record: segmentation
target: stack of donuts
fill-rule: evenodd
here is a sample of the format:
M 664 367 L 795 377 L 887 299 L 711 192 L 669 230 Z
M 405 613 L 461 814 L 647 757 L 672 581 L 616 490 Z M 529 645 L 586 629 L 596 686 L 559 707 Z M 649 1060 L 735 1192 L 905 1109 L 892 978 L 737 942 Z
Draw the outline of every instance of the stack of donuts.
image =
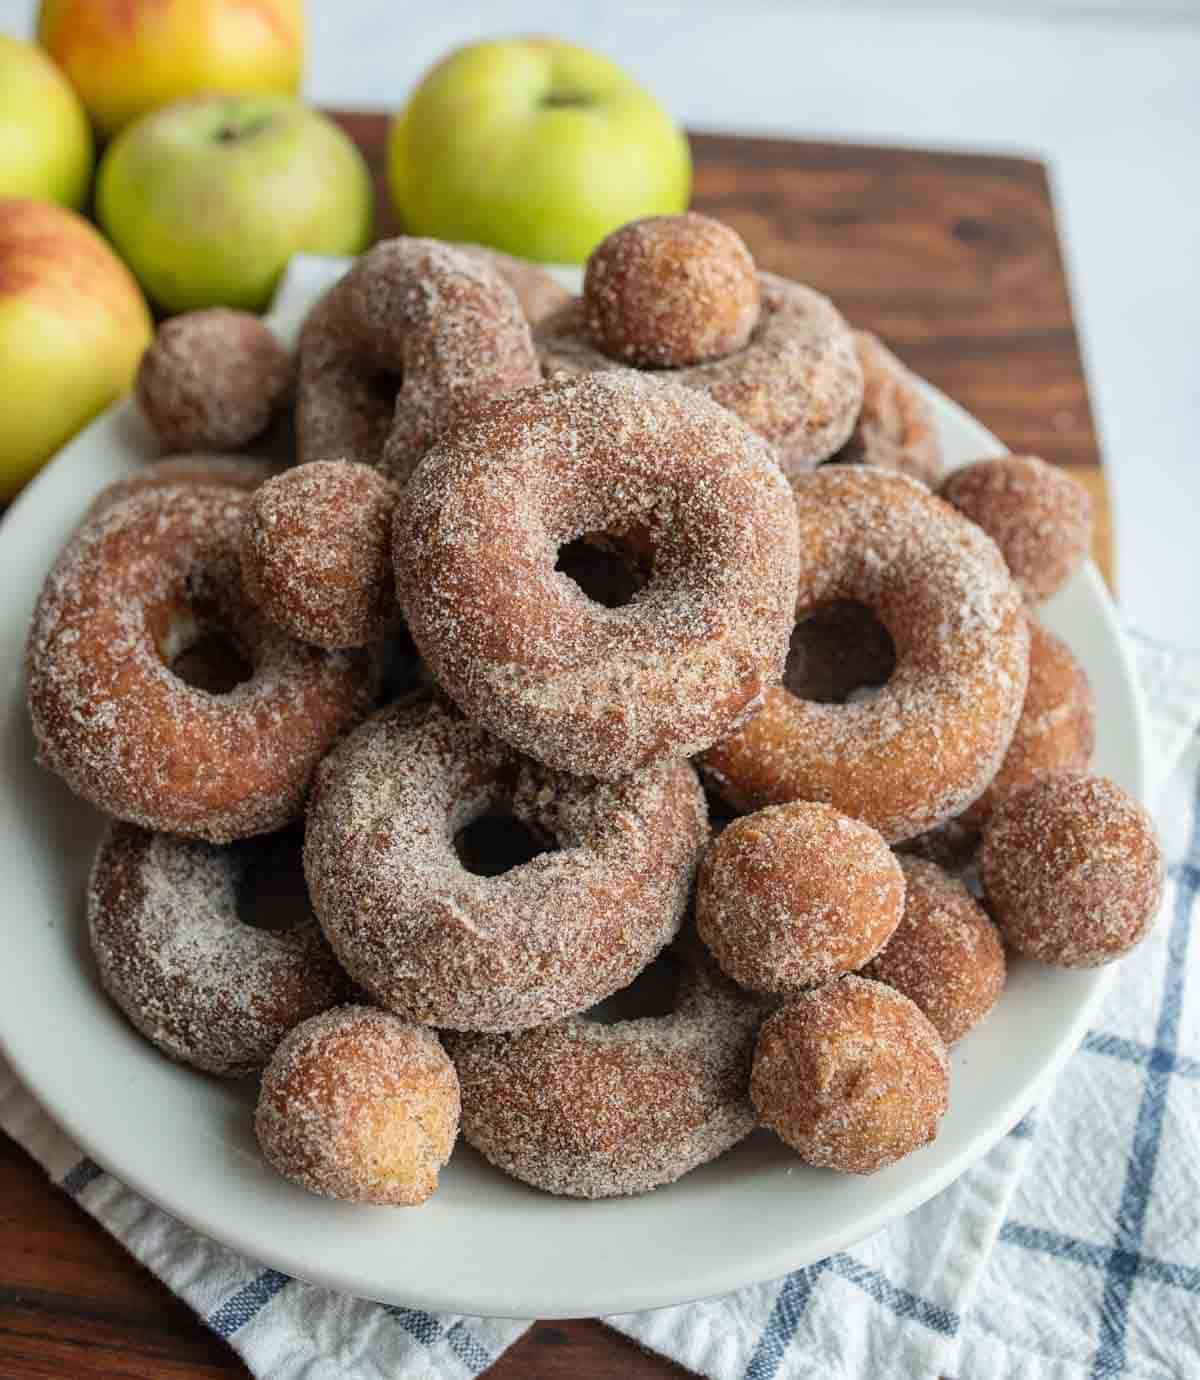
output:
M 1073 573 L 1091 543 L 1086 491 L 1036 457 L 987 458 L 943 479 L 937 430 L 923 391 L 896 357 L 811 288 L 761 271 L 731 228 L 688 214 L 630 223 L 597 246 L 576 299 L 539 269 L 472 247 L 404 237 L 376 245 L 311 310 L 293 356 L 255 317 L 203 311 L 166 321 L 142 362 L 136 400 L 171 457 L 142 467 L 98 496 L 47 578 L 28 637 L 28 702 L 41 762 L 112 819 L 91 871 L 86 916 L 100 982 L 135 1028 L 168 1056 L 214 1076 L 261 1075 L 254 1126 L 268 1164 L 309 1191 L 359 1202 L 415 1205 L 429 1198 L 460 1134 L 492 1164 L 540 1190 L 591 1199 L 669 1184 L 766 1125 L 810 1165 L 855 1174 L 880 1170 L 932 1140 L 949 1100 L 948 1052 L 1001 998 L 1008 953 L 1067 967 L 1109 962 L 1138 942 L 1154 918 L 1163 861 L 1147 815 L 1118 785 L 1089 774 L 1094 715 L 1087 675 L 1035 612 Z

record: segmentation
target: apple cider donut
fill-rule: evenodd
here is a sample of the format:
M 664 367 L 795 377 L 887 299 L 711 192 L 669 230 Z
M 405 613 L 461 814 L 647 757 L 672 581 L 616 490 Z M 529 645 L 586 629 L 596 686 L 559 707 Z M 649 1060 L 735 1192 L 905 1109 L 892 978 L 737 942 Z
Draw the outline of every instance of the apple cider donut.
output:
M 573 375 L 627 369 L 631 362 L 655 354 L 657 361 L 698 356 L 740 339 L 749 318 L 753 324 L 745 343 L 719 357 L 668 369 L 669 380 L 702 393 L 732 411 L 772 444 L 786 472 L 806 470 L 833 455 L 849 439 L 863 400 L 863 377 L 850 329 L 829 299 L 803 285 L 766 273 L 757 274 L 757 315 L 728 242 L 711 243 L 711 235 L 694 228 L 714 224 L 704 217 L 658 217 L 623 228 L 595 251 L 588 267 L 584 293 L 538 324 L 535 336 L 545 375 L 562 371 Z M 711 341 L 689 312 L 675 307 L 659 322 L 652 308 L 662 281 L 680 273 L 688 241 L 707 262 L 688 265 L 689 282 L 697 275 L 711 280 L 702 296 L 707 302 L 718 284 L 725 296 L 718 317 L 722 323 Z
M 468 715 L 518 749 L 560 770 L 612 780 L 662 758 L 692 755 L 721 737 L 781 674 L 787 649 L 798 557 L 795 522 L 787 486 L 766 445 L 730 413 L 691 391 L 626 372 L 557 379 L 500 400 L 431 450 L 400 500 L 393 546 L 399 597 L 413 638 L 437 680 Z M 584 534 L 620 532 L 640 527 L 652 550 L 650 579 L 628 604 L 611 609 L 591 600 L 554 566 L 558 550 Z
M 447 1040 L 461 1081 L 463 1137 L 491 1162 L 514 1177 L 550 1193 L 592 1199 L 641 1193 L 672 1181 L 730 1149 L 753 1129 L 754 1113 L 748 1097 L 750 1066 L 762 1008 L 730 983 L 692 941 L 675 947 L 682 969 L 673 1008 L 668 1015 L 624 1020 L 608 1025 L 581 1015 L 515 1034 L 455 1035 Z
M 173 451 L 238 450 L 266 431 L 289 397 L 293 378 L 292 356 L 258 317 L 244 311 L 215 307 L 174 316 L 162 323 L 142 358 L 134 384 L 135 399 L 164 446 Z
M 142 465 L 104 488 L 92 501 L 83 520 L 88 521 L 132 494 L 145 490 L 179 484 L 195 484 L 251 492 L 280 471 L 280 466 L 270 461 L 235 455 L 192 453 L 172 456 Z
M 801 700 L 781 685 L 767 690 L 760 711 L 704 755 L 702 767 L 713 788 L 741 812 L 794 800 L 821 801 L 872 825 L 891 843 L 910 838 L 961 812 L 994 777 L 1012 738 L 1027 686 L 1029 637 L 1023 603 L 993 542 L 980 530 L 909 477 L 879 468 L 828 466 L 791 480 L 800 526 L 801 560 L 795 611 L 798 619 L 827 604 L 847 600 L 867 605 L 885 626 L 895 646 L 895 668 L 888 682 L 870 697 L 841 705 Z
M 849 440 L 827 463 L 875 465 L 903 472 L 933 487 L 943 472 L 941 447 L 933 408 L 915 376 L 875 335 L 858 329 L 854 333 L 855 349 L 863 371 L 864 387 L 862 407 Z
M 349 461 L 315 461 L 289 469 L 261 486 L 252 498 L 241 540 L 241 569 L 247 593 L 269 620 L 293 637 L 329 649 L 365 646 L 381 639 L 396 615 L 390 543 L 395 487 L 374 468 Z
M 308 906 L 304 906 L 287 929 L 265 929 L 243 922 L 238 913 L 238 889 L 252 855 L 268 846 L 260 840 L 223 848 L 148 831 L 130 823 L 112 823 L 92 866 L 87 899 L 89 936 L 103 986 L 139 1032 L 172 1058 L 214 1074 L 237 1077 L 261 1068 L 288 1030 L 342 1000 L 349 986 Z
M 513 291 L 490 261 L 476 253 L 463 252 L 439 241 L 403 236 L 380 243 L 366 253 L 314 308 L 301 333 L 297 431 L 301 461 L 347 459 L 378 465 L 389 478 L 402 482 L 441 433 L 470 415 L 481 402 L 537 381 L 539 372 L 528 324 Z
M 375 660 L 364 653 L 329 653 L 295 642 L 263 621 L 242 592 L 237 546 L 251 497 L 234 489 L 181 484 L 134 493 L 82 526 L 64 549 L 43 586 L 33 617 L 27 652 L 27 695 L 40 760 L 99 809 L 148 828 L 220 842 L 280 828 L 300 813 L 314 767 L 336 738 L 372 707 L 377 675 Z M 187 683 L 170 669 L 177 657 L 214 628 L 226 634 L 250 667 L 250 675 L 226 694 L 213 694 Z
M 520 755 L 438 700 L 397 701 L 359 728 L 322 763 L 309 806 L 304 867 L 317 916 L 344 967 L 377 1003 L 411 1020 L 452 1029 L 507 1031 L 541 1024 L 586 1008 L 629 983 L 678 930 L 708 826 L 703 795 L 691 765 L 673 761 L 611 785 L 555 773 Z M 507 813 L 552 848 L 496 876 L 468 872 L 455 840 L 473 821 Z
M 471 243 L 449 242 L 452 248 L 489 263 L 514 292 L 523 313 L 531 327 L 570 300 L 572 294 L 549 272 L 537 264 L 482 245 Z

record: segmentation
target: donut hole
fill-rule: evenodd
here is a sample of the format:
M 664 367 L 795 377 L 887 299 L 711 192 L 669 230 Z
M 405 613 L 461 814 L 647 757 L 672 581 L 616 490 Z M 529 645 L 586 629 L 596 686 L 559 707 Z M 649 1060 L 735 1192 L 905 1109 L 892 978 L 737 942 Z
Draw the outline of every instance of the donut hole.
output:
M 491 878 L 502 875 L 553 849 L 553 845 L 537 835 L 511 812 L 494 808 L 469 821 L 454 835 L 453 844 L 456 853 L 465 870 L 474 875 Z
M 661 1018 L 671 1015 L 676 1009 L 683 967 L 676 955 L 669 951 L 664 951 L 639 974 L 631 984 L 601 1001 L 583 1013 L 582 1019 L 593 1024 L 610 1025 L 627 1020 Z
M 394 406 L 403 381 L 399 372 L 376 368 L 364 369 L 363 380 L 367 394 L 372 401 L 389 408 Z
M 292 828 L 273 835 L 261 836 L 234 844 L 237 855 L 236 905 L 239 921 L 253 928 L 274 931 L 289 930 L 314 918 L 302 864 L 302 831 Z
M 783 676 L 783 686 L 798 698 L 821 703 L 846 703 L 859 691 L 875 690 L 889 681 L 896 665 L 896 650 L 891 634 L 868 606 L 854 601 L 838 601 L 818 609 L 794 626 Z
M 150 615 L 151 632 L 160 655 L 169 670 L 187 685 L 213 695 L 227 694 L 252 677 L 255 668 L 232 633 L 217 621 L 203 612 L 189 607 L 172 607 Z
M 577 537 L 559 547 L 555 569 L 574 583 L 588 600 L 607 608 L 617 608 L 627 606 L 648 583 L 650 571 L 641 569 L 638 562 L 618 538 L 604 533 Z

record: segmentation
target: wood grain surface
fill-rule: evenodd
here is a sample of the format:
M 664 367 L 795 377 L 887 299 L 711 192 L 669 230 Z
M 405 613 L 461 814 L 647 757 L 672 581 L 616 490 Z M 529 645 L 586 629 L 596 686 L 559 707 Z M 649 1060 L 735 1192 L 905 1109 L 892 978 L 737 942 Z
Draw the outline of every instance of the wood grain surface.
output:
M 695 206 L 730 222 L 743 234 L 762 267 L 804 280 L 830 294 L 852 321 L 877 331 L 911 366 L 977 416 L 1015 451 L 1031 451 L 1070 468 L 1092 491 L 1097 517 L 1095 560 L 1112 583 L 1111 524 L 1045 168 L 1022 159 L 695 134 Z M 224 1380 L 249 1374 L 234 1354 L 47 1178 L 14 1143 L 0 1136 L 0 1375 L 9 1380 Z M 489 1380 L 647 1380 L 684 1374 L 677 1366 L 643 1352 L 594 1321 L 539 1323 L 489 1371 Z M 339 113 L 338 118 L 363 149 L 379 182 L 379 235 L 396 232 L 382 181 L 385 121 L 378 115 Z

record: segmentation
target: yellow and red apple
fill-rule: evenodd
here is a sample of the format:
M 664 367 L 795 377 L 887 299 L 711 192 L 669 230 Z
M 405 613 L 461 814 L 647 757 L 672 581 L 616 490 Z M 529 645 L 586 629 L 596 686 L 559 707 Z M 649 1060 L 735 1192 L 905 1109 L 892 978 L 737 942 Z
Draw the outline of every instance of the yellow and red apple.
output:
M 356 254 L 369 240 L 373 207 L 370 177 L 360 152 L 334 122 L 289 97 L 201 97 L 150 113 L 125 129 L 106 150 L 97 176 L 96 208 L 101 224 L 150 297 L 170 313 L 220 304 L 257 311 L 266 306 L 289 258 L 295 253 Z
M 86 115 L 70 83 L 41 49 L 0 33 L 0 196 L 34 197 L 77 208 L 85 201 L 93 163 L 92 138 Z
M 99 131 L 107 138 L 148 110 L 200 93 L 297 93 L 303 76 L 306 30 L 302 0 L 42 0 L 38 23 L 38 38 L 67 74 Z
M 411 233 L 489 244 L 522 257 L 579 264 L 606 234 L 635 217 L 686 210 L 690 194 L 691 164 L 687 139 L 661 106 L 621 68 L 599 54 L 552 38 L 528 38 L 475 43 L 451 54 L 428 73 L 389 129 L 388 181 L 398 213 Z
M 19 198 L 0 198 L 0 431 L 0 500 L 7 500 L 89 419 L 127 390 L 153 330 L 148 309 L 134 279 L 96 231 L 76 213 L 45 202 Z

